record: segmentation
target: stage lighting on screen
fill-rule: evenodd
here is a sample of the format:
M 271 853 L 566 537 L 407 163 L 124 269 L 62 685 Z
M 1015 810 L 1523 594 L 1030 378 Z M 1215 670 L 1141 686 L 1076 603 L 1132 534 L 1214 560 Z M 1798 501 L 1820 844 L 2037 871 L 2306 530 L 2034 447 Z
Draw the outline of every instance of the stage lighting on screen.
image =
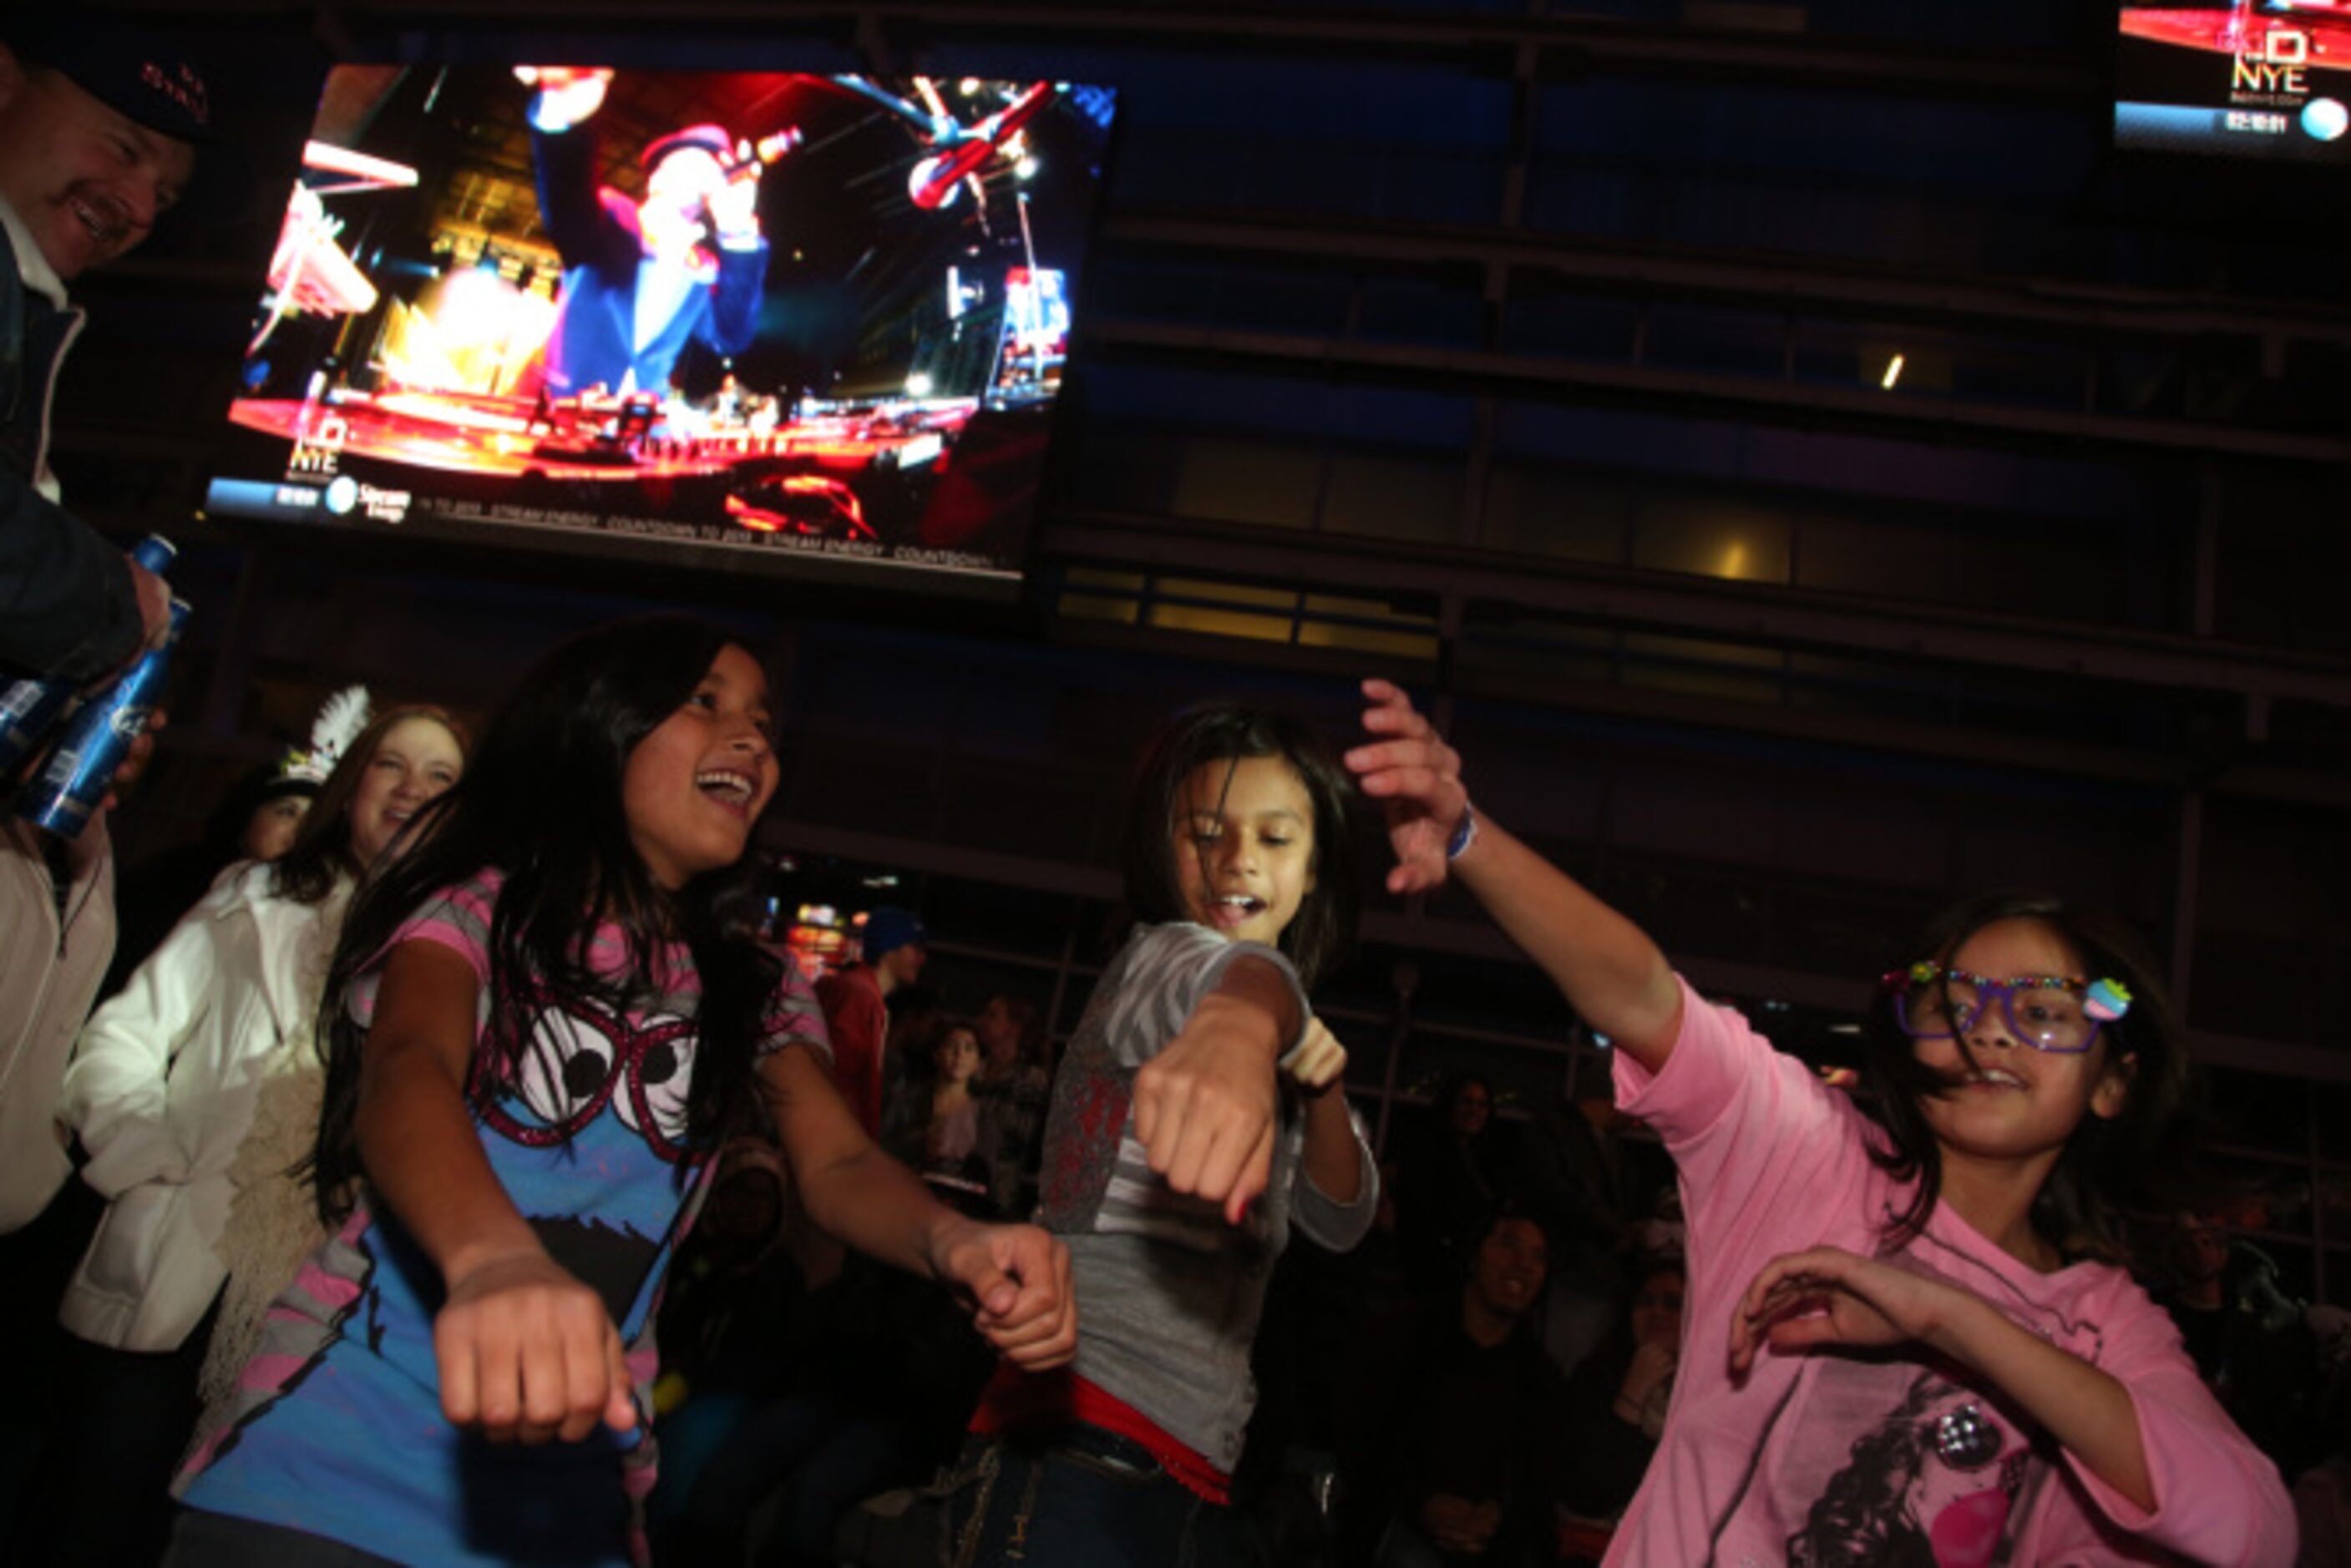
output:
M 1051 80 L 641 71 L 536 66 L 418 66 L 331 72 L 253 319 L 245 376 L 207 507 L 216 515 L 705 566 L 987 591 L 1018 584 L 1102 180 L 1114 94 Z

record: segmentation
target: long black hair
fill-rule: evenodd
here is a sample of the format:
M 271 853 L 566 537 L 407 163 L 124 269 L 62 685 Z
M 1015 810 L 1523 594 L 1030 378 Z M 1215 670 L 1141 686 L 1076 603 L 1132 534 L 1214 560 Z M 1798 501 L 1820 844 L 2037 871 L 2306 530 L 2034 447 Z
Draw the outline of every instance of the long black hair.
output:
M 2127 1074 L 2123 1108 L 2113 1119 L 2085 1114 L 2069 1137 L 2030 1211 L 2036 1232 L 2067 1257 L 2120 1258 L 2124 1242 L 2115 1210 L 2126 1202 L 2164 1200 L 2175 1186 L 2193 1180 L 2188 1168 L 2198 1141 L 2190 1110 L 2190 1067 L 2160 973 L 2136 934 L 2111 916 L 2043 893 L 2007 891 L 1956 904 L 1928 925 L 1888 967 L 1901 970 L 1920 960 L 1944 966 L 1974 934 L 2002 920 L 2037 921 L 2071 948 L 2089 980 L 2111 979 L 2126 987 L 2131 999 L 2126 1013 L 2101 1029 L 2108 1069 Z M 1888 1147 L 1873 1156 L 1896 1179 L 1917 1181 L 1910 1207 L 1895 1219 L 1888 1240 L 1899 1243 L 1923 1230 L 1940 1193 L 1940 1150 L 1921 1107 L 1925 1099 L 1950 1089 L 1944 1075 L 1918 1059 L 1915 1042 L 1898 1027 L 1892 991 L 1881 988 L 1864 1023 L 1862 1079 L 1888 1137 Z
M 712 1151 L 751 1096 L 752 1064 L 768 1003 L 782 981 L 780 964 L 751 940 L 750 869 L 742 864 L 706 873 L 670 894 L 655 885 L 633 846 L 622 804 L 623 772 L 632 751 L 691 697 L 724 648 L 739 639 L 690 617 L 657 616 L 592 630 L 551 652 L 524 679 L 489 728 L 461 782 L 418 814 L 411 848 L 362 888 L 342 932 L 329 975 L 319 1033 L 328 1052 L 325 1101 L 312 1167 L 321 1211 L 331 1223 L 349 1209 L 354 1179 L 363 1174 L 354 1131 L 363 1032 L 343 1006 L 344 991 L 428 898 L 489 868 L 503 873 L 488 939 L 490 1012 L 468 1087 L 476 1103 L 487 1103 L 521 1066 L 537 1015 L 534 992 L 621 1009 L 657 990 L 657 955 L 673 940 L 688 945 L 700 982 L 695 1059 L 687 1105 L 686 1144 Z M 590 938 L 607 921 L 625 933 L 625 962 L 599 973 L 589 962 Z
M 1311 727 L 1283 714 L 1219 701 L 1184 710 L 1160 732 L 1143 758 L 1131 795 L 1123 848 L 1124 895 L 1128 915 L 1144 923 L 1192 919 L 1184 904 L 1174 839 L 1180 790 L 1190 774 L 1204 763 L 1278 757 L 1290 766 L 1310 800 L 1313 816 L 1312 884 L 1278 944 L 1308 988 L 1339 961 L 1353 940 L 1361 905 L 1347 805 L 1353 786 L 1327 744 Z

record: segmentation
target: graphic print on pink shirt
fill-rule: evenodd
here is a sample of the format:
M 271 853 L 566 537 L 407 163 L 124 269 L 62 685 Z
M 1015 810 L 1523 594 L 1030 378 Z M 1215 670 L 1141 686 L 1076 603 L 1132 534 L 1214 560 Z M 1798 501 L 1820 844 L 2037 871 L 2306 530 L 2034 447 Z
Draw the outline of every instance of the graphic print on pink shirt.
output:
M 2049 1459 L 2033 1451 L 2025 1423 L 1993 1393 L 1963 1380 L 1956 1367 L 1862 1356 L 1821 1356 L 1807 1394 L 1789 1414 L 1816 1440 L 1792 1446 L 1772 1484 L 1782 1519 L 1800 1521 L 1786 1543 L 1791 1564 L 1932 1564 L 1936 1568 L 1984 1568 L 2011 1554 L 2011 1525 L 2028 1515 L 2034 1493 L 2053 1477 Z M 1897 1254 L 1889 1260 L 1917 1272 L 1934 1273 L 1915 1259 Z

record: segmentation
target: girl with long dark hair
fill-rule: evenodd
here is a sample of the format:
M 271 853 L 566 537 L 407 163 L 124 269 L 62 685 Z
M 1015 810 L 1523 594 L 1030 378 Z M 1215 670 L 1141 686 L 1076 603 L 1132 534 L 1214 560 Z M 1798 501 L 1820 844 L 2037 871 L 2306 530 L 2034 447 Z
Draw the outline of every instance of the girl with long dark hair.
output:
M 348 922 L 329 984 L 329 1078 L 313 1164 L 320 1206 L 339 1228 L 278 1301 L 229 1419 L 203 1436 L 184 1480 L 174 1562 L 625 1563 L 643 1544 L 635 1508 L 653 1484 L 651 1329 L 662 1282 L 713 1154 L 763 1095 L 808 1213 L 853 1245 L 967 1293 L 981 1332 L 1015 1360 L 1049 1364 L 1066 1356 L 1071 1334 L 1063 1261 L 1041 1231 L 974 1224 L 943 1207 L 867 1139 L 831 1086 L 822 1023 L 801 983 L 753 941 L 743 860 L 777 778 L 764 671 L 742 644 L 700 621 L 660 617 L 608 627 L 560 648 L 529 674 L 486 737 L 465 782 L 432 807 L 413 851 L 363 891 Z

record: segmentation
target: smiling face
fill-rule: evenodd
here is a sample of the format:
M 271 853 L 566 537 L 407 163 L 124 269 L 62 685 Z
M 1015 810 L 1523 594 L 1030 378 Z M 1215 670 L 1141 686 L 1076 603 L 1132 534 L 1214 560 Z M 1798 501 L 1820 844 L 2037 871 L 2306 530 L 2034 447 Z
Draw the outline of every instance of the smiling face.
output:
M 1511 1218 L 1498 1221 L 1480 1245 L 1472 1265 L 1470 1287 L 1489 1311 L 1498 1317 L 1513 1318 L 1524 1313 L 1542 1288 L 1547 1272 L 1547 1247 L 1541 1227 L 1530 1219 Z
M 418 811 L 455 784 L 464 770 L 464 754 L 449 729 L 434 719 L 420 715 L 402 720 L 383 732 L 350 797 L 349 806 L 350 857 L 361 870 L 373 866 Z
M 1177 790 L 1172 848 L 1182 906 L 1188 918 L 1232 939 L 1276 944 L 1314 885 L 1313 808 L 1304 786 L 1286 760 L 1269 756 L 1209 762 L 1193 770 Z
M 2085 1114 L 2112 1119 L 2123 1110 L 2131 1058 L 2112 1056 L 2104 1034 L 2085 1053 L 2043 1053 L 2017 1038 L 2001 1006 L 1985 1006 L 1967 1033 L 1965 1055 L 1953 1039 L 1919 1039 L 1916 1046 L 1920 1061 L 1958 1080 L 1949 1092 L 1926 1097 L 1920 1109 L 1948 1158 L 1954 1155 L 2003 1159 L 2055 1156 Z M 2080 956 L 2046 924 L 2031 919 L 2011 919 L 1988 925 L 1967 939 L 1947 961 L 1947 967 L 1997 979 L 2053 975 L 2085 980 Z
M 66 282 L 132 249 L 146 238 L 158 216 L 176 201 L 193 171 L 194 151 L 188 144 L 147 130 L 99 100 L 58 72 L 28 67 L 0 47 L 0 194 L 26 226 L 49 266 Z
M 766 679 L 758 662 L 739 646 L 725 646 L 686 701 L 631 750 L 622 774 L 622 806 L 632 845 L 655 885 L 673 892 L 698 875 L 731 865 L 744 854 L 753 825 L 773 794 L 778 771 L 768 737 Z

